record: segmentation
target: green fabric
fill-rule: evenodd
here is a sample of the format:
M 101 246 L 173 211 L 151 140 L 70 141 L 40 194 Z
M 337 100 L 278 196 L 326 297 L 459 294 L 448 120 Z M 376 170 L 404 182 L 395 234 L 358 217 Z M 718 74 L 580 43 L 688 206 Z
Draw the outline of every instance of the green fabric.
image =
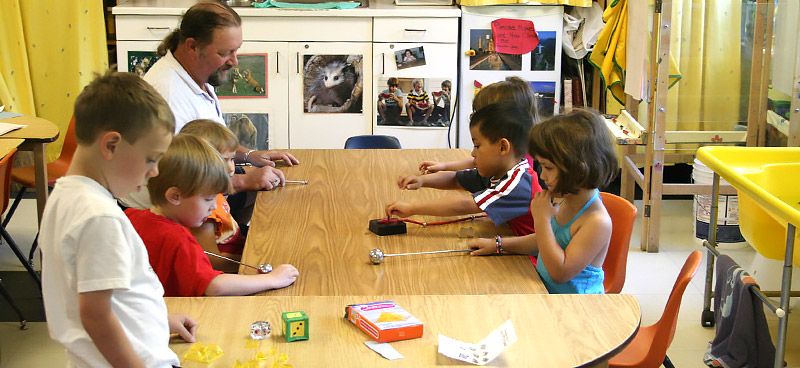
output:
M 281 2 L 271 0 L 267 0 L 262 3 L 254 3 L 253 6 L 257 8 L 269 8 L 273 7 L 291 9 L 353 9 L 359 7 L 361 4 L 355 1 L 331 2 L 327 2 L 310 4 L 303 3 Z

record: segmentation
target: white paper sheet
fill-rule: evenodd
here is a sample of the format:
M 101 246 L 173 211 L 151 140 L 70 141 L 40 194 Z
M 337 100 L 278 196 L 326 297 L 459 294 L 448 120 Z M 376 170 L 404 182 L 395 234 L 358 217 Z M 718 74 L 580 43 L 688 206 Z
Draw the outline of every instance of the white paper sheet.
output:
M 486 337 L 476 344 L 466 343 L 438 334 L 439 342 L 438 352 L 450 358 L 482 366 L 487 364 L 496 358 L 505 349 L 517 341 L 517 337 L 513 325 L 509 319 Z
M 373 341 L 364 341 L 365 345 L 388 360 L 393 360 L 400 359 L 405 358 L 388 343 L 380 343 Z

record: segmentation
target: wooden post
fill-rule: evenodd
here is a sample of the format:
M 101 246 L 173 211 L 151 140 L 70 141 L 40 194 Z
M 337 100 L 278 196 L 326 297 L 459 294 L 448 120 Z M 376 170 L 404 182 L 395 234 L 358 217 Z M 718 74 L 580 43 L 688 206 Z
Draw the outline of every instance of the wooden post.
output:
M 761 135 L 759 127 L 759 112 L 762 108 L 766 110 L 766 106 L 760 106 L 761 100 L 760 96 L 762 80 L 760 71 L 763 69 L 764 41 L 764 33 L 766 13 L 766 0 L 758 0 L 756 5 L 755 22 L 754 26 L 750 80 L 748 111 L 748 117 L 746 146 L 759 146 L 764 144 L 759 139 Z
M 758 137 L 758 146 L 762 147 L 766 145 L 767 112 L 768 108 L 768 93 L 770 82 L 770 77 L 772 49 L 772 43 L 774 23 L 775 5 L 775 1 L 767 1 L 765 20 L 766 24 L 764 52 L 763 61 L 759 70 L 761 79 L 759 92 Z M 761 15 L 757 13 L 757 18 Z
M 800 65 L 800 36 L 795 46 L 795 66 L 793 78 L 793 86 L 791 99 L 790 118 L 787 147 L 800 147 Z

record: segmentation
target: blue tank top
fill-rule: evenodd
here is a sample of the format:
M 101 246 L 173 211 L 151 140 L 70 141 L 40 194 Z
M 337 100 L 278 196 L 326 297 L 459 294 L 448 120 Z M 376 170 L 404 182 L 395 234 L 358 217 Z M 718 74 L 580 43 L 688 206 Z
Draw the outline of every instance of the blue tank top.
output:
M 554 294 L 604 294 L 604 271 L 600 268 L 594 266 L 590 264 L 572 279 L 564 283 L 557 283 L 553 281 L 549 274 L 543 261 L 539 260 L 536 269 L 549 293 Z M 565 250 L 572 239 L 570 232 L 570 227 L 577 218 L 584 213 L 587 208 L 599 197 L 599 190 L 596 190 L 594 195 L 572 219 L 566 225 L 559 225 L 556 220 L 555 216 L 551 218 L 551 226 L 558 244 Z

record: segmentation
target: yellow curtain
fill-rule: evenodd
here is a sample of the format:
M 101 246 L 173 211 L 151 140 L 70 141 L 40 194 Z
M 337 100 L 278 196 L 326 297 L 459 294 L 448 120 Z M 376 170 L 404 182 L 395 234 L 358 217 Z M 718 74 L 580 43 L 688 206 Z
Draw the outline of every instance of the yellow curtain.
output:
M 102 0 L 70 0 L 46 1 L 0 0 L 0 71 L 0 105 L 7 105 L 5 110 L 44 118 L 58 125 L 61 132 L 65 132 L 73 111 L 73 106 L 76 96 L 93 78 L 95 73 L 101 73 L 108 69 L 108 61 Z M 57 141 L 47 147 L 48 160 L 53 161 L 60 152 L 63 140 L 63 133 Z
M 667 122 L 666 130 L 733 130 L 734 125 L 740 120 L 739 112 L 741 71 L 741 0 L 678 0 L 673 2 L 672 23 L 671 52 L 679 62 L 682 78 L 668 93 Z

